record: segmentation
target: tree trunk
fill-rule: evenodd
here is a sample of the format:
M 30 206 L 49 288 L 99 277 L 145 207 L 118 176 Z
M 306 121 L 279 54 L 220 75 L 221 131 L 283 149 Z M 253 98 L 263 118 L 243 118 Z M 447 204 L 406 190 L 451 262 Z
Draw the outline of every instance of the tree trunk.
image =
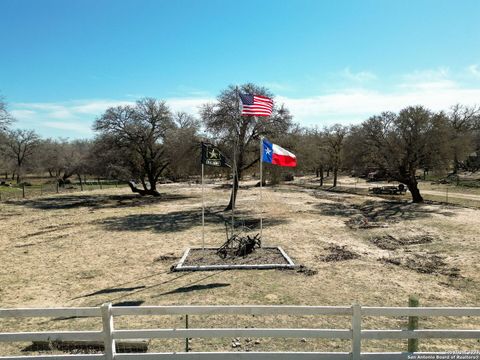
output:
M 415 178 L 412 180 L 408 181 L 407 186 L 412 196 L 412 201 L 415 203 L 419 203 L 423 202 L 423 198 L 420 193 L 420 191 L 418 188 L 418 184 Z
M 336 166 L 333 170 L 333 177 L 334 175 L 333 182 L 333 187 L 336 187 L 337 185 L 337 181 L 338 169 Z
M 155 189 L 148 189 L 144 187 L 144 189 L 139 189 L 133 181 L 129 181 L 128 184 L 130 187 L 132 191 L 132 192 L 140 194 L 142 196 L 149 195 L 156 196 L 160 196 L 160 193 Z
M 324 173 L 323 166 L 320 166 L 319 170 L 320 174 L 320 186 L 323 186 L 324 178 Z
M 327 172 L 326 176 L 329 177 L 330 175 L 330 167 L 327 168 Z
M 66 181 L 74 174 L 67 173 L 64 173 L 62 177 L 62 182 L 65 186 Z
M 231 193 L 229 204 L 227 206 L 224 210 L 224 211 L 228 211 L 233 209 L 235 206 L 236 200 L 239 184 L 237 174 L 235 174 L 234 179 L 234 185 L 233 189 Z
M 158 191 L 156 189 L 156 180 L 153 174 L 148 174 L 148 178 L 150 186 L 148 190 L 152 192 L 152 194 L 155 193 L 159 194 L 158 193 Z
M 453 174 L 457 174 L 459 169 L 459 163 L 457 154 L 455 151 L 454 157 L 453 164 L 454 162 Z
M 83 185 L 82 178 L 80 174 L 77 174 L 79 180 L 81 191 L 82 191 L 84 190 Z

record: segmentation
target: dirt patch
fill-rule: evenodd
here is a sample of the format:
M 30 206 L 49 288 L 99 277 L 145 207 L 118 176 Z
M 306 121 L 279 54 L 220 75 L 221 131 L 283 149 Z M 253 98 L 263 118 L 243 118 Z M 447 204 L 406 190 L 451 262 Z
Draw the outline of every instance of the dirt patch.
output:
M 370 220 L 366 217 L 362 215 L 358 215 L 358 216 L 353 217 L 345 221 L 345 223 L 349 228 L 354 229 L 361 229 L 380 228 L 384 228 L 388 227 L 388 224 L 382 222 L 378 222 L 373 220 Z
M 217 249 L 191 249 L 182 266 L 195 266 L 218 265 L 249 265 L 272 264 L 289 264 L 277 248 L 260 248 L 244 257 L 228 257 L 223 259 L 216 253 Z
M 317 274 L 318 272 L 319 271 L 315 270 L 303 265 L 300 265 L 297 270 L 296 272 L 302 274 L 306 276 L 312 276 Z
M 172 253 L 167 253 L 169 254 L 161 255 L 159 256 L 154 259 L 154 262 L 174 261 L 178 259 L 178 256 L 177 256 Z
M 384 234 L 371 237 L 370 240 L 372 243 L 381 249 L 386 250 L 396 250 L 396 249 L 412 245 L 427 244 L 433 242 L 434 238 L 430 235 L 426 234 L 422 235 L 417 235 L 401 237 L 397 238 L 388 234 Z
M 426 254 L 411 254 L 401 257 L 384 257 L 377 260 L 386 263 L 404 267 L 422 274 L 437 274 L 446 275 L 452 277 L 460 277 L 460 269 L 453 267 L 449 267 L 445 260 L 445 258 L 436 254 L 424 253 Z
M 333 244 L 331 244 L 323 249 L 327 250 L 331 253 L 323 256 L 318 257 L 319 260 L 325 262 L 334 262 L 347 260 L 356 259 L 360 257 L 360 255 L 349 250 L 345 246 L 341 246 Z

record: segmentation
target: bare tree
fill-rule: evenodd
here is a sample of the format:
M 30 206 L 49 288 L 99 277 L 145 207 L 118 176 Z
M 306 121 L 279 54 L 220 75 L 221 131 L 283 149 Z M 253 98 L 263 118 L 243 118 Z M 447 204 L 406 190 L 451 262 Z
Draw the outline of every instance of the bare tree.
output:
M 329 162 L 331 167 L 333 171 L 333 187 L 337 187 L 338 170 L 340 169 L 342 158 L 344 143 L 345 138 L 348 132 L 348 128 L 339 124 L 336 124 L 328 128 L 325 128 L 323 137 L 326 145 L 326 149 L 329 155 Z
M 69 145 L 67 139 L 45 139 L 40 142 L 38 150 L 39 150 L 35 160 L 40 168 L 48 173 L 51 178 L 60 178 L 66 166 L 66 160 L 65 151 L 67 146 Z
M 370 118 L 359 126 L 352 129 L 352 135 L 361 141 L 357 161 L 362 161 L 365 167 L 371 166 L 385 171 L 389 178 L 393 179 L 406 184 L 411 193 L 413 202 L 422 202 L 423 198 L 420 193 L 416 176 L 417 170 L 426 167 L 443 167 L 449 160 L 449 143 L 447 121 L 445 114 L 441 113 L 435 114 L 420 106 L 404 108 L 399 114 L 388 112 Z
M 20 183 L 27 161 L 31 158 L 39 144 L 39 136 L 32 130 L 24 130 L 16 129 L 18 130 L 9 131 L 5 143 L 5 154 L 14 161 L 16 169 L 16 179 L 17 183 Z
M 7 110 L 7 105 L 3 98 L 3 97 L 0 96 L 0 132 L 6 132 L 9 126 L 13 121 L 13 118 Z
M 65 184 L 72 176 L 77 175 L 81 182 L 81 175 L 84 174 L 85 170 L 88 166 L 86 163 L 86 159 L 90 150 L 91 145 L 91 141 L 78 139 L 79 140 L 69 141 L 65 139 L 58 140 L 46 139 L 40 145 L 39 150 L 39 158 L 37 159 L 39 167 L 47 171 L 51 177 L 56 178 L 60 185 Z
M 165 102 L 149 98 L 140 100 L 133 106 L 120 106 L 107 109 L 105 113 L 95 121 L 94 129 L 99 132 L 103 139 L 107 140 L 114 146 L 120 150 L 125 158 L 124 164 L 128 164 L 129 173 L 140 181 L 143 186 L 142 190 L 131 184 L 132 191 L 145 195 L 159 196 L 156 186 L 158 180 L 169 164 L 169 160 L 166 153 L 165 142 L 168 131 L 175 127 L 171 114 Z
M 167 177 L 173 180 L 185 178 L 189 176 L 198 174 L 200 170 L 200 164 L 199 160 L 201 146 L 200 145 L 201 141 L 198 135 L 200 128 L 200 121 L 191 115 L 184 112 L 177 112 L 173 117 L 175 126 L 169 130 L 165 140 L 166 150 L 166 155 L 171 160 L 167 170 Z
M 475 131 L 480 130 L 480 106 L 467 106 L 456 104 L 451 109 L 451 111 L 448 116 L 448 121 L 450 129 L 451 143 L 453 158 L 454 173 L 458 172 L 460 168 L 465 167 L 465 161 L 468 157 L 475 149 L 474 145 L 475 135 Z
M 233 164 L 233 149 L 236 148 L 235 154 L 236 174 L 234 178 L 234 190 L 232 193 L 229 204 L 225 210 L 229 210 L 234 206 L 238 189 L 239 179 L 241 179 L 244 172 L 259 162 L 259 142 L 260 136 L 274 136 L 274 135 L 287 132 L 291 124 L 291 116 L 288 110 L 283 105 L 275 106 L 271 117 L 266 117 L 256 118 L 252 116 L 241 116 L 238 96 L 238 92 L 267 96 L 271 98 L 274 96 L 265 88 L 257 86 L 253 84 L 244 84 L 237 89 L 233 84 L 219 94 L 216 103 L 204 105 L 201 110 L 201 116 L 203 124 L 212 137 L 223 149 L 225 154 L 231 154 Z

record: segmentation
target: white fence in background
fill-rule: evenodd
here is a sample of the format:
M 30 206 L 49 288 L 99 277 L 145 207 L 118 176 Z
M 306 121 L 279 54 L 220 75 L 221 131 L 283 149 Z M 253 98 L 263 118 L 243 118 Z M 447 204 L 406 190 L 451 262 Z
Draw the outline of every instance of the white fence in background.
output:
M 234 360 L 252 359 L 261 360 L 311 359 L 320 360 L 333 359 L 337 360 L 382 359 L 406 359 L 413 353 L 369 353 L 361 352 L 361 339 L 421 339 L 425 338 L 466 339 L 480 339 L 480 329 L 472 330 L 454 330 L 450 329 L 432 330 L 393 330 L 389 329 L 369 330 L 362 330 L 362 316 L 377 317 L 420 316 L 424 317 L 447 316 L 457 317 L 470 316 L 480 317 L 480 307 L 461 308 L 445 307 L 363 307 L 356 305 L 345 307 L 315 306 L 165 306 L 113 307 L 108 303 L 100 307 L 80 308 L 40 308 L 0 309 L 0 318 L 41 317 L 102 317 L 103 331 L 21 332 L 0 332 L 0 342 L 45 341 L 100 341 L 104 343 L 105 350 L 103 355 L 2 356 L 0 360 L 45 359 L 98 360 L 154 360 L 167 359 L 204 360 L 217 359 Z M 122 353 L 116 353 L 115 341 L 130 339 L 184 338 L 211 338 L 214 337 L 256 337 L 346 339 L 351 341 L 351 352 L 345 352 L 216 352 Z M 185 328 L 134 330 L 115 330 L 114 325 L 114 316 L 131 315 L 145 316 L 156 315 L 222 315 L 232 315 L 338 315 L 351 317 L 351 327 L 347 329 L 268 328 Z M 414 353 L 418 355 L 444 355 L 448 353 Z

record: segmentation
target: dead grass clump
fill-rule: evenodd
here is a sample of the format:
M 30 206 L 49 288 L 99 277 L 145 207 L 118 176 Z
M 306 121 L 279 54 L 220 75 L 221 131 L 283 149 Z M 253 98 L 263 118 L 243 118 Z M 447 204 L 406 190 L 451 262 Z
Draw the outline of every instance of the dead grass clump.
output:
M 407 236 L 398 238 L 388 234 L 384 234 L 371 237 L 370 240 L 372 243 L 381 249 L 386 250 L 395 250 L 399 248 L 408 246 L 412 245 L 425 244 L 433 242 L 434 238 L 430 235 L 426 234 Z
M 321 261 L 328 262 L 334 262 L 347 260 L 356 259 L 360 257 L 360 255 L 351 251 L 346 249 L 346 245 L 342 246 L 336 245 L 335 244 L 331 244 L 323 249 L 328 250 L 330 253 L 324 256 L 321 256 L 317 258 Z
M 296 271 L 298 273 L 302 274 L 306 276 L 313 276 L 319 273 L 317 272 L 319 271 L 310 268 L 303 265 L 300 265 Z
M 375 245 L 381 249 L 386 250 L 394 250 L 398 248 L 399 246 L 397 239 L 392 236 L 387 234 L 383 234 L 383 235 L 374 236 L 370 238 L 370 241 Z
M 388 227 L 388 224 L 371 220 L 370 220 L 366 217 L 362 215 L 358 215 L 358 216 L 351 217 L 351 218 L 344 222 L 349 228 L 354 229 L 361 229 L 380 228 L 384 228 Z
M 439 255 L 426 253 L 427 254 L 411 254 L 401 257 L 383 257 L 377 260 L 382 262 L 399 266 L 415 271 L 422 274 L 437 274 L 446 275 L 452 277 L 460 277 L 460 269 L 453 267 L 449 267 L 445 260 L 445 258 Z

